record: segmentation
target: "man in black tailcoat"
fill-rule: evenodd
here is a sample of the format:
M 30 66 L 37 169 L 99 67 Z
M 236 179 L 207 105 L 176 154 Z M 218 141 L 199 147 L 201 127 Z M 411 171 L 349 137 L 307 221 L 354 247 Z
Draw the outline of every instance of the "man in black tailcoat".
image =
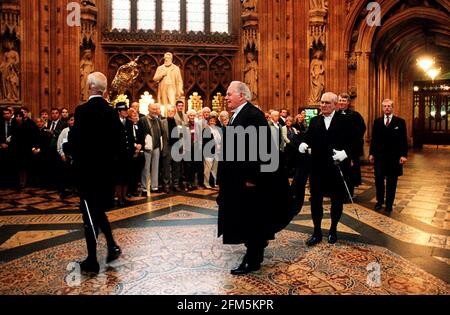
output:
M 100 72 L 89 74 L 87 82 L 90 96 L 88 102 L 77 107 L 75 113 L 75 123 L 69 134 L 69 142 L 77 177 L 78 189 L 80 197 L 80 208 L 83 215 L 84 228 L 88 253 L 88 257 L 80 265 L 81 271 L 99 273 L 99 267 L 96 252 L 96 242 L 100 228 L 104 234 L 107 242 L 108 250 L 107 262 L 111 262 L 119 257 L 121 250 L 114 241 L 110 225 L 106 216 L 105 212 L 112 207 L 114 200 L 114 183 L 113 179 L 114 167 L 117 167 L 118 147 L 120 132 L 120 122 L 116 114 L 103 97 L 104 92 L 107 88 L 107 78 Z
M 351 161 L 350 177 L 351 179 L 349 183 L 348 183 L 351 196 L 353 197 L 354 192 L 354 188 L 362 184 L 361 169 L 360 157 L 364 155 L 364 136 L 366 129 L 366 125 L 364 120 L 360 113 L 350 108 L 351 103 L 349 94 L 345 93 L 341 93 L 338 98 L 338 102 L 337 106 L 338 112 L 344 115 L 348 115 L 350 117 L 357 139 L 357 145 L 355 155 L 356 159 Z M 351 200 L 346 200 L 349 202 Z
M 279 165 L 279 149 L 273 144 L 269 126 L 263 112 L 249 102 L 252 96 L 248 86 L 241 82 L 235 81 L 230 84 L 227 93 L 226 98 L 229 109 L 234 113 L 225 129 L 223 139 L 223 160 L 219 162 L 219 194 L 217 200 L 219 206 L 218 235 L 223 237 L 223 244 L 245 244 L 247 250 L 242 262 L 238 268 L 231 270 L 231 274 L 240 275 L 259 270 L 264 257 L 264 249 L 268 244 L 268 240 L 274 239 L 274 234 L 286 226 L 292 217 L 286 212 L 291 209 L 288 205 L 290 199 L 288 178 L 282 174 Z M 259 154 L 263 141 L 266 145 L 265 152 L 271 152 L 271 158 L 269 164 L 265 163 Z M 245 137 L 245 144 L 240 147 L 238 138 L 244 137 L 245 132 L 253 128 L 253 136 Z M 236 156 L 245 154 L 245 159 L 239 160 Z M 277 196 L 271 201 L 267 199 L 269 195 Z M 250 158 L 253 153 L 258 157 L 254 159 Z M 229 140 L 234 137 L 234 144 Z
M 336 94 L 330 92 L 323 94 L 321 101 L 321 115 L 312 118 L 310 125 L 299 148 L 300 153 L 306 153 L 310 148 L 312 161 L 310 178 L 311 200 L 311 212 L 314 225 L 314 230 L 313 235 L 305 242 L 309 246 L 316 245 L 322 241 L 321 223 L 323 215 L 323 200 L 324 196 L 329 196 L 331 200 L 331 226 L 329 232 L 328 241 L 331 245 L 337 241 L 337 226 L 343 211 L 343 203 L 347 193 L 344 183 L 338 168 L 338 164 L 342 171 L 347 182 L 349 181 L 350 165 L 350 161 L 355 158 L 355 152 L 356 138 L 349 117 L 341 114 L 336 111 L 336 105 L 338 98 Z
M 389 99 L 385 99 L 382 103 L 384 116 L 374 121 L 370 149 L 369 161 L 374 164 L 375 178 L 377 200 L 375 210 L 381 210 L 385 197 L 385 178 L 386 180 L 386 198 L 385 211 L 389 213 L 392 211 L 396 191 L 398 176 L 403 175 L 403 165 L 407 160 L 407 150 L 408 152 L 406 125 L 405 120 L 393 115 L 393 101 Z

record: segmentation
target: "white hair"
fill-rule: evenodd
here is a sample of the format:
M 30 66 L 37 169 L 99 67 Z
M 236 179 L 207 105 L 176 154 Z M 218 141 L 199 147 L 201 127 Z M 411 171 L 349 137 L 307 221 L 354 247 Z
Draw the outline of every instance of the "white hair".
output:
M 225 118 L 223 117 L 228 118 L 229 118 L 229 113 L 226 111 L 222 111 L 221 113 L 220 111 L 219 118 Z
M 189 109 L 186 113 L 186 115 L 197 115 L 197 111 L 196 111 L 193 109 Z
M 176 109 L 174 105 L 167 105 L 167 111 L 171 110 L 176 112 Z
M 103 93 L 106 91 L 107 87 L 107 79 L 105 75 L 103 73 L 99 72 L 95 72 L 88 75 L 87 83 L 89 87 L 92 91 Z
M 245 100 L 250 101 L 252 100 L 252 94 L 248 86 L 244 83 L 240 81 L 234 81 L 229 84 L 235 84 L 236 86 L 235 91 L 240 94 L 241 92 L 243 95 Z
M 204 109 L 203 107 L 201 111 L 203 112 L 207 111 L 211 112 L 211 109 L 208 107 L 204 107 Z
M 323 94 L 322 97 L 327 96 L 331 97 L 330 98 L 330 101 L 334 103 L 335 105 L 338 101 L 338 97 L 335 93 L 331 92 L 327 92 Z

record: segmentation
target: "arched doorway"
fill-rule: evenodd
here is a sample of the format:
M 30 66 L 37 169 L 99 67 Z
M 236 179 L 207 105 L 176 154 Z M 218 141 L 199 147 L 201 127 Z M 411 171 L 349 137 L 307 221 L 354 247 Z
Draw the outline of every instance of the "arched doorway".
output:
M 391 98 L 394 102 L 394 112 L 406 120 L 408 132 L 408 139 L 410 146 L 415 142 L 414 117 L 414 85 L 416 81 L 430 80 L 416 64 L 418 58 L 425 54 L 432 55 L 443 72 L 450 71 L 450 30 L 448 22 L 450 18 L 450 2 L 443 0 L 430 0 L 426 1 L 408 0 L 382 0 L 378 2 L 381 8 L 381 25 L 377 26 L 367 22 L 366 18 L 368 14 L 365 1 L 358 2 L 348 20 L 345 33 L 344 44 L 349 66 L 348 77 L 348 87 L 350 91 L 354 90 L 359 104 L 364 104 L 359 110 L 370 126 L 366 136 L 368 141 L 371 136 L 371 127 L 373 120 L 381 115 L 381 103 L 384 98 Z

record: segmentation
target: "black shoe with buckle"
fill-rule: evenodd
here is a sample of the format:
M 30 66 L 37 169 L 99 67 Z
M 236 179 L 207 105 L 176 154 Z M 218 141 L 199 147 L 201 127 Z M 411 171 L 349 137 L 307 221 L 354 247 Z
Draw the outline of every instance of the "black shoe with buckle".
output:
M 337 232 L 335 231 L 330 231 L 328 237 L 328 243 L 331 244 L 335 244 L 337 241 Z
M 99 274 L 100 267 L 97 261 L 93 260 L 87 259 L 79 263 L 80 265 L 80 269 L 82 272 L 89 273 Z
M 108 250 L 107 263 L 109 263 L 115 260 L 120 256 L 122 252 L 120 247 L 116 245 L 114 246 Z
M 313 235 L 306 241 L 306 245 L 309 246 L 313 246 L 319 244 L 322 240 L 322 235 Z

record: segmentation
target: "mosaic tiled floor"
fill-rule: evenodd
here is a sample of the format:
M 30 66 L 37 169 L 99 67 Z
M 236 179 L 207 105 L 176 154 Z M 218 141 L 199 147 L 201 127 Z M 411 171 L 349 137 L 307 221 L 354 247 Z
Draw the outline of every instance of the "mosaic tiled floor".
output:
M 304 208 L 288 228 L 280 233 L 267 249 L 262 269 L 254 274 L 238 277 L 230 275 L 229 270 L 238 265 L 245 251 L 244 246 L 224 246 L 216 236 L 217 206 L 215 199 L 218 190 L 200 190 L 178 195 L 157 194 L 147 198 L 135 198 L 129 207 L 114 209 L 108 213 L 117 240 L 125 254 L 111 265 L 105 265 L 105 240 L 100 236 L 99 259 L 102 265 L 98 277 L 79 275 L 74 261 L 85 258 L 86 252 L 77 197 L 61 200 L 56 192 L 30 188 L 18 193 L 12 190 L 0 190 L 0 294 L 282 294 L 374 294 L 450 294 L 450 239 L 449 222 L 450 166 L 448 162 L 450 151 L 425 150 L 411 154 L 404 176 L 400 178 L 395 210 L 392 214 L 373 211 L 375 191 L 372 166 L 363 167 L 363 185 L 356 190 L 358 218 L 353 207 L 347 204 L 338 230 L 340 239 L 336 245 L 324 243 L 312 248 L 305 247 L 304 242 L 312 231 L 308 194 Z M 329 203 L 325 201 L 324 235 L 329 225 Z

